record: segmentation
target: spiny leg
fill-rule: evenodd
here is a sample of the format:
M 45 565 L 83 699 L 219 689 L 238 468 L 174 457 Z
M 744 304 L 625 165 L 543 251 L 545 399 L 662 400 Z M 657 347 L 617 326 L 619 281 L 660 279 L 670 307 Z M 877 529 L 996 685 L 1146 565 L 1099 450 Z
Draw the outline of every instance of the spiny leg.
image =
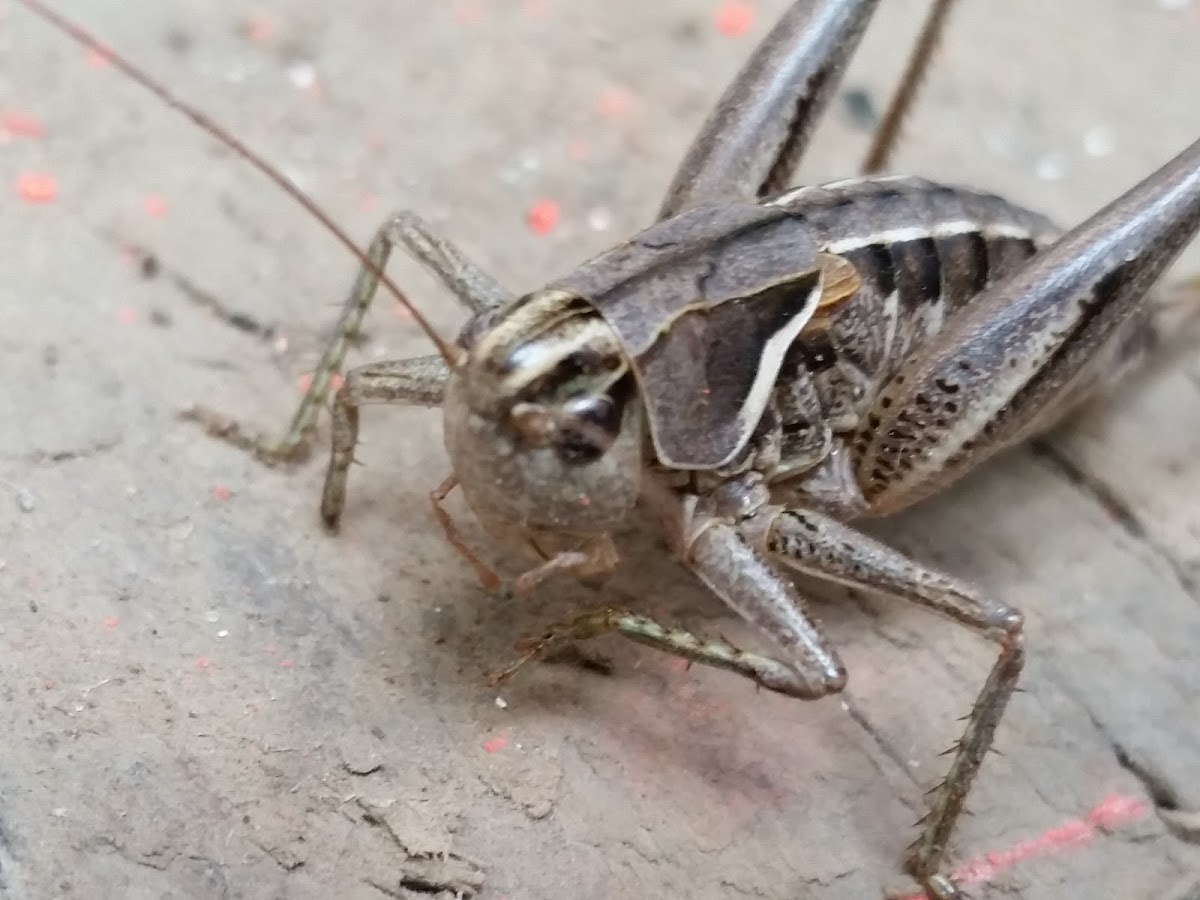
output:
M 667 628 L 647 618 L 608 608 L 553 627 L 545 633 L 523 643 L 527 655 L 507 672 L 510 674 L 527 661 L 554 652 L 565 643 L 611 632 L 695 662 L 731 670 L 774 692 L 802 699 L 817 699 L 842 690 L 846 682 L 846 671 L 836 653 L 792 586 L 775 570 L 762 551 L 753 548 L 734 527 L 699 510 L 690 499 L 650 477 L 643 498 L 661 519 L 685 563 L 712 591 L 788 653 L 784 661 L 742 651 L 723 641 L 706 641 L 681 630 Z
M 810 683 L 820 683 L 820 674 L 797 680 L 791 666 L 770 657 L 743 651 L 723 640 L 703 639 L 686 630 L 667 627 L 648 617 L 613 608 L 603 608 L 576 617 L 568 622 L 554 624 L 538 635 L 522 639 L 516 646 L 521 657 L 508 668 L 489 676 L 490 684 L 497 685 L 506 681 L 530 661 L 548 659 L 570 648 L 577 642 L 612 633 L 693 662 L 724 669 L 746 677 L 763 687 L 797 697 L 808 698 L 812 695 L 803 692 Z
M 886 167 L 895 148 L 902 123 L 910 111 L 918 91 L 928 71 L 955 0 L 934 0 L 897 88 L 878 127 L 861 168 L 862 175 L 877 174 Z
M 796 510 L 762 511 L 747 527 L 760 536 L 767 550 L 790 567 L 822 579 L 909 600 L 947 616 L 998 643 L 1001 651 L 974 705 L 944 781 L 934 791 L 921 834 L 908 851 L 906 870 L 937 900 L 960 896 L 951 881 L 939 872 L 954 825 L 961 814 L 967 794 L 992 743 L 997 726 L 1016 686 L 1024 661 L 1022 617 L 1016 609 L 984 599 L 974 589 L 957 580 L 914 561 L 895 550 L 821 513 Z
M 402 245 L 441 280 L 454 296 L 476 314 L 510 299 L 510 293 L 492 277 L 469 261 L 453 244 L 433 234 L 421 218 L 411 211 L 401 211 L 390 218 L 377 232 L 367 253 L 377 268 L 382 270 L 396 245 Z M 341 369 L 351 336 L 357 333 L 377 291 L 379 280 L 372 271 L 364 267 L 360 270 L 326 349 L 313 374 L 312 382 L 281 441 L 264 451 L 268 457 L 286 459 L 295 454 L 311 433 L 320 408 L 325 402 L 332 376 Z
M 321 516 L 330 529 L 337 528 L 344 505 L 348 470 L 354 459 L 354 451 L 358 436 L 360 405 L 391 403 L 424 406 L 439 406 L 442 401 L 449 370 L 439 355 L 406 360 L 377 362 L 352 370 L 335 396 L 332 411 L 332 448 L 321 501 Z
M 877 6 L 879 0 L 796 0 L 756 49 L 702 126 L 675 175 L 658 215 L 661 220 L 705 203 L 762 199 L 789 186 L 789 181 Z
M 210 433 L 253 451 L 260 460 L 269 463 L 293 460 L 306 455 L 319 411 L 325 403 L 333 377 L 340 370 L 352 339 L 358 332 L 377 290 L 379 279 L 370 269 L 363 267 L 359 271 L 330 339 L 313 374 L 311 382 L 282 438 L 275 440 L 247 437 L 244 431 L 225 417 L 202 407 L 193 407 L 184 416 L 206 426 Z M 390 218 L 378 229 L 367 251 L 368 257 L 379 271 L 385 267 L 394 247 L 401 245 L 425 266 L 472 312 L 479 313 L 510 300 L 512 295 L 491 276 L 473 263 L 450 242 L 433 234 L 418 214 L 402 210 Z

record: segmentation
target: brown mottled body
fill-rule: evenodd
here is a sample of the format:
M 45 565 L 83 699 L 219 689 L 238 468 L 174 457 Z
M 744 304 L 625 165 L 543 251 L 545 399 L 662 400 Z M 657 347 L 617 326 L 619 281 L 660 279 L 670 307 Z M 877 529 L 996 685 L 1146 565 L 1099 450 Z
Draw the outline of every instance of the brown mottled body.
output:
M 320 511 L 330 528 L 339 522 L 363 403 L 441 404 L 454 474 L 431 494 L 440 522 L 487 583 L 495 576 L 466 549 L 438 504 L 456 484 L 489 532 L 529 553 L 537 564 L 515 581 L 519 593 L 556 574 L 604 575 L 619 562 L 611 532 L 638 504 L 654 513 L 681 562 L 773 643 L 779 658 L 744 652 L 616 609 L 590 613 L 524 643 L 525 661 L 562 643 L 611 631 L 692 660 L 732 670 L 785 695 L 813 700 L 842 690 L 848 673 L 783 568 L 926 606 L 995 642 L 999 651 L 904 865 L 933 900 L 962 896 L 943 869 L 952 830 L 1019 677 L 1024 660 L 1022 614 L 854 529 L 852 520 L 895 512 L 942 488 L 998 451 L 1041 431 L 1144 354 L 1155 331 L 1149 290 L 1200 228 L 1200 140 L 1087 221 L 1060 236 L 1043 217 L 987 194 L 913 178 L 871 177 L 782 192 L 879 0 L 796 0 L 750 59 L 701 129 L 664 198 L 658 222 L 539 290 L 518 299 L 407 211 L 391 217 L 378 231 L 358 276 L 310 389 L 281 442 L 252 444 L 263 459 L 293 458 L 305 447 L 328 389 L 380 283 L 407 302 L 381 272 L 393 247 L 402 246 L 435 272 L 473 314 L 452 346 L 430 331 L 438 356 L 370 364 L 350 372 L 333 400 L 331 454 Z M 867 167 L 880 169 L 953 0 L 938 0 Z M 283 179 L 199 114 L 167 98 L 282 183 Z M 32 0 L 18 0 L 95 49 L 100 45 Z M 224 436 L 248 444 L 227 421 L 194 411 Z M 138 71 L 104 48 L 110 58 L 147 85 Z

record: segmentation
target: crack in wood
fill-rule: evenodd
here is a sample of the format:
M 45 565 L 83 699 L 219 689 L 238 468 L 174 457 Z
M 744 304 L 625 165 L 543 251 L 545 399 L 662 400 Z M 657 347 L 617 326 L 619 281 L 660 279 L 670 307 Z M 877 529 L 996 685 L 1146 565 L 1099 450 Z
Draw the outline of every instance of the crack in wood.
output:
M 1197 582 L 1182 563 L 1164 546 L 1153 538 L 1131 508 L 1104 480 L 1089 472 L 1048 441 L 1035 441 L 1029 446 L 1033 457 L 1044 464 L 1048 470 L 1082 494 L 1096 502 L 1122 530 L 1126 535 L 1151 553 L 1168 568 L 1183 590 L 1195 599 L 1198 595 Z

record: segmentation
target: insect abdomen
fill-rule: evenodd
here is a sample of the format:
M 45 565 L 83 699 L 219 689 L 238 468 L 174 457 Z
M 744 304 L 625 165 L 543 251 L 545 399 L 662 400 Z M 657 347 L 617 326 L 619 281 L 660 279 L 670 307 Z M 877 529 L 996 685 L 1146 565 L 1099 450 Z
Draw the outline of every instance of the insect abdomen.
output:
M 956 313 L 980 294 L 988 285 L 1013 273 L 1033 254 L 1055 238 L 1057 231 L 1046 218 L 995 196 L 910 177 L 883 177 L 851 180 L 801 188 L 770 201 L 806 223 L 820 247 L 853 263 L 863 283 L 857 295 L 836 312 L 827 333 L 803 336 L 795 357 L 820 362 L 813 374 L 827 412 L 837 431 L 853 430 L 882 385 Z

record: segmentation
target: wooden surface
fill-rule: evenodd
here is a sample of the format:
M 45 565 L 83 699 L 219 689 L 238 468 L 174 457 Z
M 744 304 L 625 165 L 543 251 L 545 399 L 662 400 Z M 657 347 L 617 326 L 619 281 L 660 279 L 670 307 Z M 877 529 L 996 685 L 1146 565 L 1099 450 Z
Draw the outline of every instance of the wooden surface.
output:
M 612 677 L 555 665 L 530 669 L 496 698 L 480 674 L 510 660 L 512 640 L 596 598 L 558 582 L 524 606 L 485 595 L 434 527 L 424 496 L 447 472 L 435 412 L 370 409 L 341 536 L 324 535 L 315 514 L 323 460 L 295 472 L 267 471 L 174 418 L 195 398 L 265 425 L 283 424 L 354 269 L 335 244 L 268 185 L 159 104 L 14 7 L 0 19 L 0 111 L 37 117 L 47 134 L 0 143 L 6 198 L 0 206 L 0 494 L 0 730 L 0 896 L 16 898 L 382 898 L 477 890 L 485 898 L 872 898 L 892 886 L 909 830 L 990 662 L 990 649 L 950 625 L 893 602 L 830 596 L 818 608 L 852 672 L 847 696 L 809 705 L 755 693 L 747 682 L 607 641 Z M 140 4 L 94 0 L 62 5 L 260 148 L 364 240 L 392 207 L 416 207 L 515 289 L 528 289 L 648 222 L 689 135 L 783 2 L 761 2 L 750 33 L 727 37 L 714 26 L 715 3 L 358 0 L 342 5 L 276 0 L 245 7 L 228 0 Z M 999 871 L 977 896 L 1151 899 L 1195 870 L 1200 792 L 1200 367 L 1193 352 L 1084 416 L 1038 452 L 1019 451 L 879 533 L 1022 607 L 1028 616 L 1030 664 L 954 845 L 958 863 L 991 853 Z M 1113 0 L 963 4 L 895 167 L 999 191 L 1068 223 L 1088 215 L 1200 133 L 1200 15 Z M 655 537 L 632 533 L 620 585 L 652 610 L 737 640 L 747 632 L 666 559 Z M 882 103 L 924 4 L 891 0 L 846 81 Z M 852 174 L 868 136 L 840 98 L 801 177 L 810 182 Z M 381 309 L 356 360 L 428 351 L 413 325 Z M 462 316 L 406 261 L 393 271 L 448 333 Z M 60 192 L 53 204 L 20 203 L 13 185 L 24 171 L 51 172 Z M 266 339 L 229 327 L 202 304 L 211 299 L 275 329 Z M 530 229 L 526 212 L 550 199 L 562 215 L 548 235 Z M 162 270 L 149 279 L 122 246 L 151 248 Z M 1195 247 L 1180 269 L 1200 271 Z

